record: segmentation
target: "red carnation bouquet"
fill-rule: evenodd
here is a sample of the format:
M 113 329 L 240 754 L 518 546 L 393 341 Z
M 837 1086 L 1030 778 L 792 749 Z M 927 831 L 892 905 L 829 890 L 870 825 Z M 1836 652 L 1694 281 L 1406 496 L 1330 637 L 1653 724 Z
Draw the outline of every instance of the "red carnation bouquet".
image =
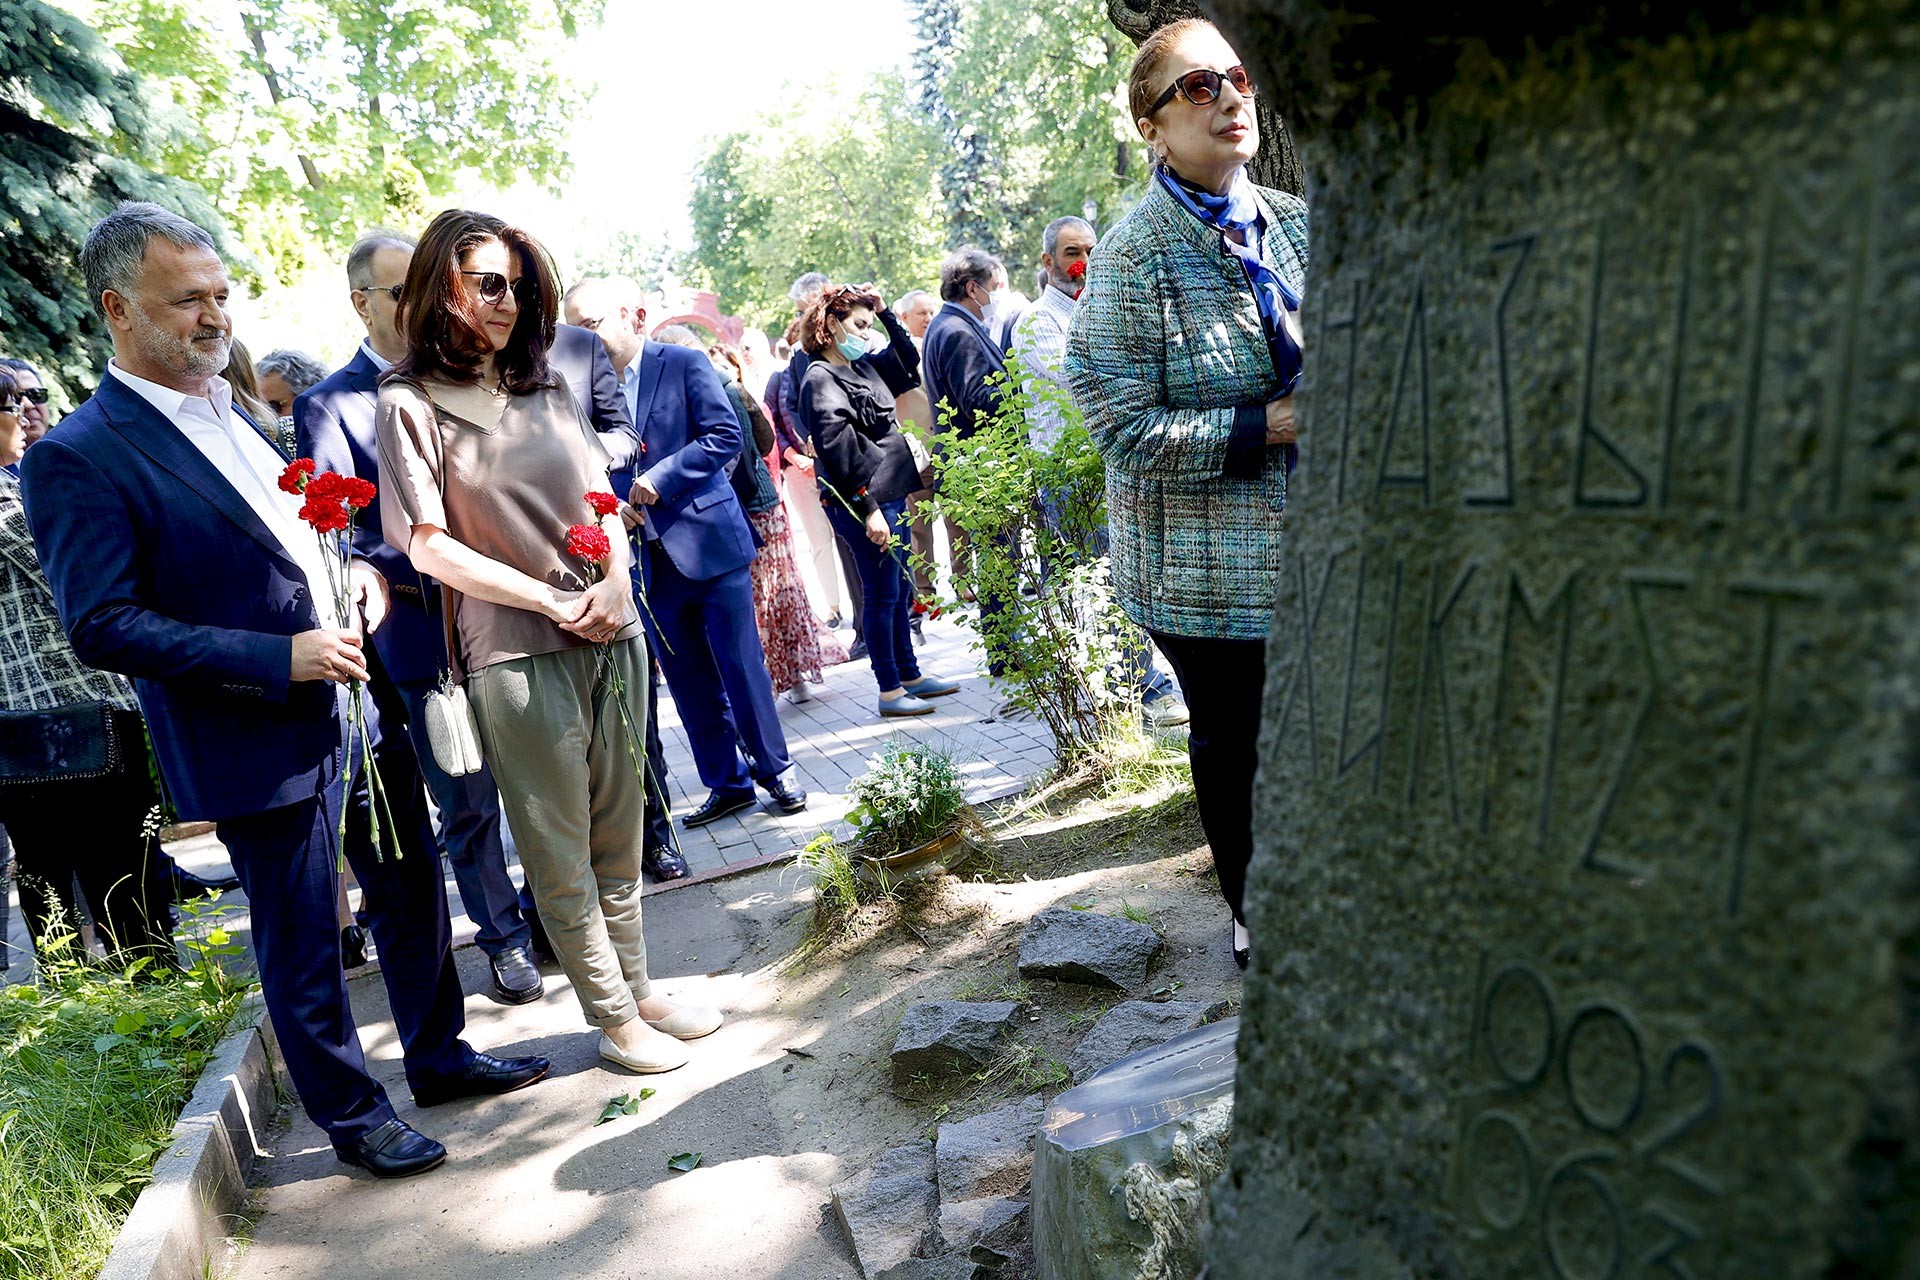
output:
M 644 787 L 651 786 L 654 802 L 665 806 L 665 790 L 659 779 L 649 777 L 641 728 L 633 715 L 624 676 L 612 653 L 613 641 L 598 645 L 602 670 L 616 699 L 631 758 Z M 603 525 L 582 523 L 569 526 L 563 546 L 567 554 L 583 561 L 583 575 L 589 584 L 598 583 L 604 576 L 613 545 Z M 610 492 L 595 491 L 584 494 L 584 500 L 596 517 L 602 519 L 619 512 L 621 501 Z M 643 591 L 639 596 L 642 607 L 647 608 Z
M 352 541 L 359 514 L 373 502 L 378 488 L 370 481 L 329 471 L 319 473 L 312 458 L 297 458 L 287 466 L 277 483 L 282 491 L 304 498 L 298 516 L 316 530 L 338 621 L 345 627 L 354 614 L 349 567 Z M 350 683 L 349 734 L 358 736 L 370 794 L 369 818 L 375 857 L 382 857 L 382 817 L 394 843 L 395 858 L 402 856 L 386 793 L 378 772 L 364 705 L 364 686 L 357 680 Z M 343 868 L 347 802 L 352 789 L 349 777 L 342 800 L 338 834 L 339 865 Z

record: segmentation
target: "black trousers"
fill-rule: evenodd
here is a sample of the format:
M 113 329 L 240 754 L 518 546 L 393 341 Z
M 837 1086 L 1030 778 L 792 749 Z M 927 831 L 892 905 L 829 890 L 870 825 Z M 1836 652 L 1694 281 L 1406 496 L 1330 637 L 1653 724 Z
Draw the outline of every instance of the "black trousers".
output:
M 1244 923 L 1243 895 L 1252 849 L 1252 804 L 1266 665 L 1265 641 L 1186 637 L 1151 631 L 1153 639 L 1172 666 L 1190 712 L 1189 751 L 1195 792 L 1203 828 L 1208 838 L 1223 894 L 1236 921 Z
M 112 716 L 122 745 L 120 769 L 102 778 L 0 787 L 0 821 L 12 839 L 23 915 L 36 950 L 57 912 L 71 929 L 79 927 L 73 888 L 76 875 L 107 948 L 125 960 L 144 953 L 168 960 L 174 958 L 172 885 L 163 873 L 157 836 L 142 835 L 149 812 L 161 802 L 148 770 L 142 718 L 137 712 L 117 711 Z

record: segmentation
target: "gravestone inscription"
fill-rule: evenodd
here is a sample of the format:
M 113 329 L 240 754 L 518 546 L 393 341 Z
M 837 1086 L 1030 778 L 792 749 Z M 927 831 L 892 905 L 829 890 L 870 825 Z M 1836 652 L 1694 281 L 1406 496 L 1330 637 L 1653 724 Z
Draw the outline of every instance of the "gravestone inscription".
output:
M 1251 908 L 1257 944 L 1243 1020 L 1232 1167 L 1216 1201 L 1213 1277 L 1514 1278 L 1920 1276 L 1920 38 L 1911 5 L 1543 6 L 1497 32 L 1459 7 L 1216 0 L 1208 6 L 1295 130 L 1312 201 L 1311 385 L 1302 399 L 1303 464 L 1289 495 L 1287 569 L 1272 635 Z

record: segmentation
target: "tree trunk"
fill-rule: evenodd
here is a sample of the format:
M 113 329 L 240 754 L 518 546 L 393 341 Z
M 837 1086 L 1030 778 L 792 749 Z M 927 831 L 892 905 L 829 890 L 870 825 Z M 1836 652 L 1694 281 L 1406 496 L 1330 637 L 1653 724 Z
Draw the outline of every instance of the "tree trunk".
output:
M 243 14 L 242 19 L 248 37 L 260 61 L 261 70 L 267 84 L 271 101 L 278 106 L 284 98 L 277 76 L 269 62 L 263 32 L 252 16 Z M 303 154 L 297 157 L 311 189 L 320 190 L 324 184 L 315 164 L 309 156 Z
M 1255 111 L 1261 138 L 1261 147 L 1249 166 L 1249 174 L 1256 183 L 1304 196 L 1304 179 L 1290 130 L 1271 105 L 1270 95 L 1255 98 Z M 1114 25 L 1138 44 L 1159 27 L 1184 18 L 1204 16 L 1199 0 L 1107 0 L 1108 15 Z

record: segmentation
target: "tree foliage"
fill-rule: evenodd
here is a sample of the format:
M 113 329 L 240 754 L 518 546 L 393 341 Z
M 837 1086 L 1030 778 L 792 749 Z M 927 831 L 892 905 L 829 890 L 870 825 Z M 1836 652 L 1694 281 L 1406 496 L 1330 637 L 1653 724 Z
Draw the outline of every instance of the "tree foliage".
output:
M 316 261 L 330 259 L 366 225 L 419 225 L 460 175 L 471 173 L 502 187 L 528 178 L 554 189 L 569 169 L 565 130 L 585 99 L 563 68 L 564 41 L 600 19 L 602 0 L 177 0 L 74 1 L 124 59 L 197 127 L 177 133 L 161 149 L 161 167 L 208 189 L 261 269 L 288 283 Z
M 79 249 L 91 224 L 122 199 L 150 200 L 168 206 L 221 235 L 221 223 L 204 195 L 187 183 L 155 174 L 168 148 L 179 145 L 184 121 L 151 107 L 141 82 L 99 37 L 72 16 L 34 0 L 0 0 L 0 137 L 0 243 L 0 350 L 31 361 L 49 377 L 56 395 L 71 402 L 77 389 L 91 385 L 107 355 L 106 339 L 77 268 Z
M 937 132 L 911 101 L 903 79 L 884 75 L 856 98 L 836 93 L 813 103 L 807 113 L 722 138 L 695 171 L 691 201 L 695 259 L 725 308 L 777 333 L 792 312 L 786 293 L 796 276 L 817 269 L 841 281 L 872 281 L 888 298 L 926 283 L 939 263 L 941 214 L 936 179 L 943 149 Z
M 947 141 L 948 155 L 941 172 L 948 246 L 976 243 L 1017 263 L 1038 261 L 1040 234 L 1046 223 L 1063 214 L 1079 215 L 1090 199 L 1103 219 L 1111 219 L 1144 175 L 1136 160 L 1138 144 L 1124 106 L 1124 83 L 1132 51 L 1095 0 L 914 0 L 919 47 L 915 57 L 917 100 Z

